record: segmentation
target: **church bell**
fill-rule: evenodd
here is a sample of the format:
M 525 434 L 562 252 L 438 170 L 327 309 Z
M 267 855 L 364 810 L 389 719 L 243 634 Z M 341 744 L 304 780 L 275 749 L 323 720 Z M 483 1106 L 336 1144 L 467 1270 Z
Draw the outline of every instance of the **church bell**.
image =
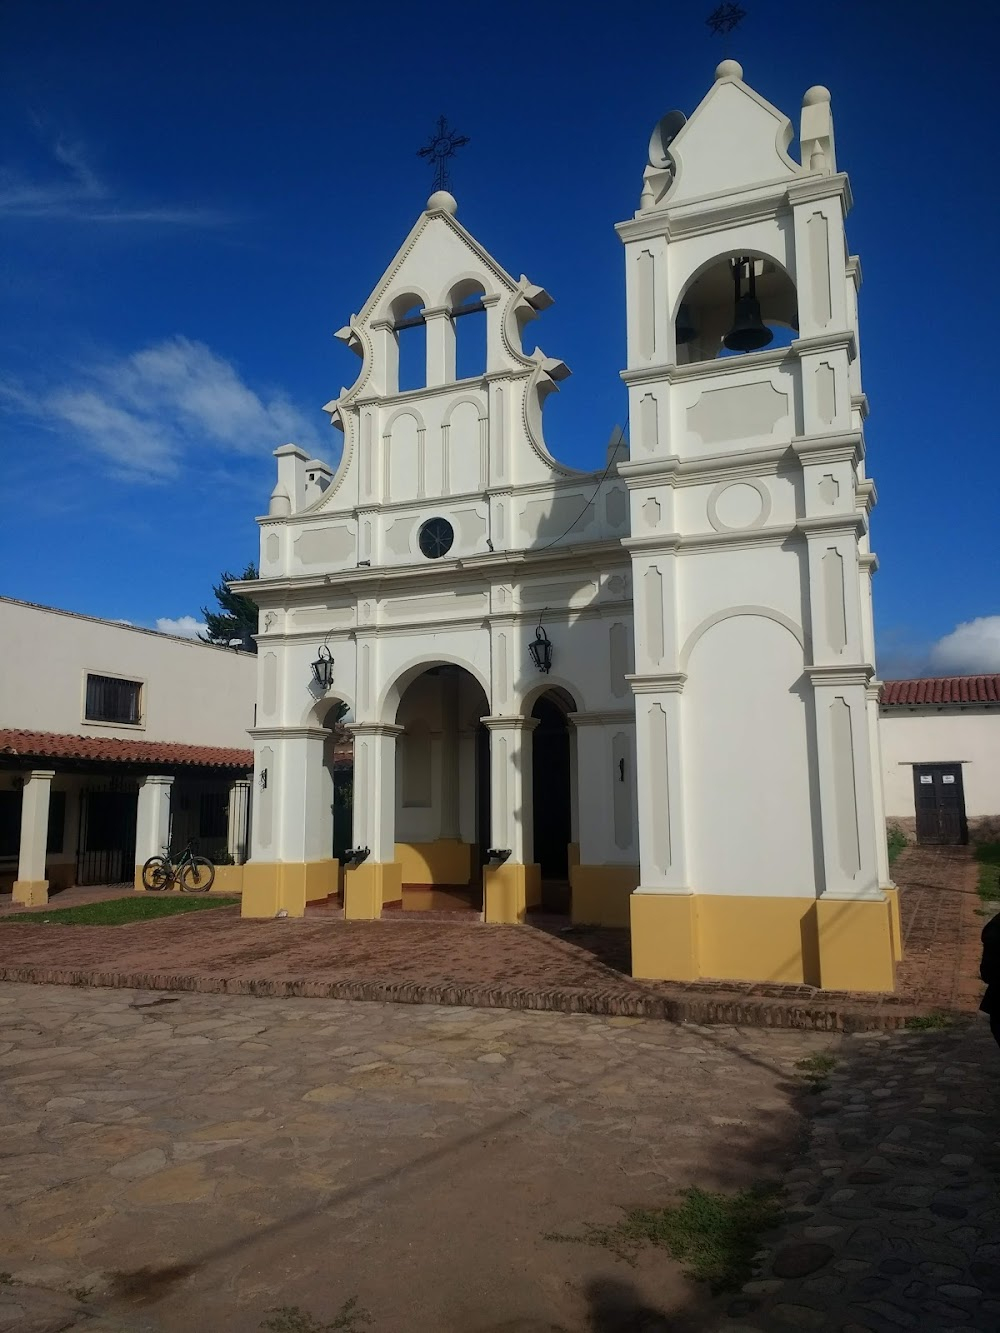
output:
M 756 300 L 754 262 L 751 256 L 733 261 L 733 272 L 735 288 L 735 305 L 733 325 L 723 339 L 724 346 L 731 351 L 746 352 L 758 350 L 768 345 L 773 339 L 773 332 L 765 326 L 761 317 L 760 303 Z M 747 273 L 747 289 L 743 291 L 742 280 L 744 265 Z

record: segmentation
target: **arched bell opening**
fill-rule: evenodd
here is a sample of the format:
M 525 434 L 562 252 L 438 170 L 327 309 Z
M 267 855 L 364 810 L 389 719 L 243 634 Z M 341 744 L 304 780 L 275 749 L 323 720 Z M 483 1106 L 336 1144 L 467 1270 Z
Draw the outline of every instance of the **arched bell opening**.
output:
M 425 387 L 427 383 L 427 341 L 422 299 L 412 294 L 397 297 L 391 308 L 393 338 L 395 349 L 395 383 L 388 384 L 388 392 L 402 392 Z
M 399 911 L 449 910 L 482 911 L 482 866 L 488 842 L 489 816 L 489 737 L 480 720 L 490 712 L 487 697 L 481 685 L 470 672 L 456 665 L 438 664 L 418 673 L 402 691 L 394 722 L 403 729 L 396 740 L 395 858 L 402 865 L 402 895 Z
M 485 290 L 482 284 L 470 278 L 457 285 L 450 294 L 449 299 L 455 347 L 455 379 L 459 381 L 484 376 L 487 366 L 487 311 L 483 301 Z
M 569 874 L 575 846 L 575 731 L 567 716 L 578 708 L 573 698 L 563 688 L 554 688 L 539 695 L 532 708 L 530 716 L 538 722 L 532 734 L 532 804 L 534 859 L 541 869 L 541 908 L 548 912 L 568 914 L 570 907 Z
M 794 284 L 785 269 L 771 257 L 735 252 L 711 263 L 691 281 L 681 297 L 675 316 L 675 339 L 678 364 L 689 364 L 787 346 L 798 334 L 797 296 Z

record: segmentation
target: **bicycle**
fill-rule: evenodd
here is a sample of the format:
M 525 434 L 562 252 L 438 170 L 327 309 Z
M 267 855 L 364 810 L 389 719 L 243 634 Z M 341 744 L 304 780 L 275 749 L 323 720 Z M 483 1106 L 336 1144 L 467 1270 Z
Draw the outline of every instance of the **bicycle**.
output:
M 190 840 L 175 861 L 170 860 L 169 849 L 164 848 L 167 855 L 150 857 L 144 864 L 142 870 L 142 883 L 148 891 L 163 891 L 176 884 L 185 892 L 201 893 L 210 890 L 215 876 L 215 865 L 207 858 L 194 855 L 192 849 L 194 840 Z

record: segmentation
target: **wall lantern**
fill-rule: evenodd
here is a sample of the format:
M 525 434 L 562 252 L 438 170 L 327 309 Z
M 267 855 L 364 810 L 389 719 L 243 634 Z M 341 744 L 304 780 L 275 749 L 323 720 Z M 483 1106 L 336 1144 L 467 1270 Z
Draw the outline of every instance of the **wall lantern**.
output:
M 551 668 L 553 646 L 540 621 L 536 629 L 535 639 L 528 645 L 530 654 L 535 665 L 540 672 L 548 674 Z
M 311 667 L 316 683 L 325 691 L 329 689 L 333 683 L 334 673 L 334 659 L 325 641 L 320 647 L 317 659 L 312 662 Z
M 261 770 L 259 777 L 259 784 L 261 791 L 266 790 L 268 785 L 268 770 L 265 768 Z

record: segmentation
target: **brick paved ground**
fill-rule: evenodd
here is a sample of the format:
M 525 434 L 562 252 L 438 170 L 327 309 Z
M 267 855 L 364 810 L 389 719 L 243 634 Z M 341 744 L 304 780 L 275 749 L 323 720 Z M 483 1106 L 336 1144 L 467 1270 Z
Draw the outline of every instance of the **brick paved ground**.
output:
M 907 1016 L 936 1009 L 971 1013 L 978 1004 L 978 934 L 983 921 L 976 915 L 975 866 L 967 849 L 912 849 L 905 851 L 894 868 L 900 886 L 906 957 L 893 996 L 860 996 L 801 987 L 707 981 L 685 984 L 640 982 L 630 978 L 627 931 L 566 928 L 564 918 L 538 918 L 523 928 L 486 926 L 467 913 L 387 913 L 382 922 L 344 922 L 331 904 L 318 907 L 301 920 L 241 921 L 234 907 L 115 928 L 7 925 L 0 930 L 0 979 L 245 993 L 430 1002 L 663 1017 L 692 1021 L 861 1030 L 902 1025 Z

